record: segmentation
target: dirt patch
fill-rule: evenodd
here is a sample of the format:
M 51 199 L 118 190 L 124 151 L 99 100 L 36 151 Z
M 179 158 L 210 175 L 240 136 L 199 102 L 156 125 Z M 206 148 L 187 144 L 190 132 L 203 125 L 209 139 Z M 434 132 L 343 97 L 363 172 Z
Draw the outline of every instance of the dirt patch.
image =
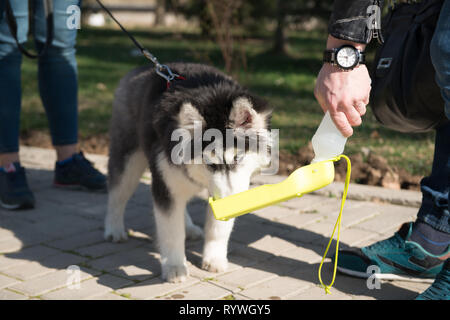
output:
M 384 158 L 378 155 L 370 153 L 365 157 L 361 154 L 355 154 L 350 157 L 352 169 L 351 181 L 361 184 L 371 185 L 394 189 L 400 189 L 419 190 L 422 176 L 416 176 L 412 175 L 403 169 L 390 166 Z M 288 175 L 298 168 L 310 163 L 314 156 L 314 153 L 311 144 L 301 148 L 294 154 L 281 150 L 280 155 L 279 174 Z M 88 153 L 108 155 L 109 137 L 107 134 L 104 134 L 80 139 L 81 150 Z M 41 131 L 30 131 L 21 135 L 21 144 L 27 146 L 33 146 L 45 148 L 52 148 L 50 136 L 47 132 Z M 335 164 L 336 176 L 336 181 L 344 181 L 346 173 L 346 165 L 345 161 L 340 161 Z
M 352 168 L 351 177 L 351 181 L 361 184 L 371 185 L 394 189 L 400 189 L 419 190 L 422 176 L 416 176 L 412 175 L 405 170 L 401 168 L 392 167 L 387 163 L 386 159 L 373 153 L 369 153 L 364 161 L 363 154 L 355 154 L 349 157 L 351 161 Z M 315 155 L 310 142 L 308 145 L 299 149 L 295 155 L 284 151 L 280 151 L 280 165 L 279 174 L 288 175 L 297 168 L 309 164 Z M 344 181 L 347 168 L 345 161 L 338 161 L 335 166 L 336 181 Z
M 99 135 L 93 136 L 86 138 L 80 138 L 80 147 L 83 152 L 88 153 L 99 154 L 104 155 L 108 155 L 109 149 L 109 136 L 106 134 Z M 20 138 L 20 144 L 26 146 L 30 146 L 53 149 L 50 134 L 44 131 L 33 130 L 22 134 Z

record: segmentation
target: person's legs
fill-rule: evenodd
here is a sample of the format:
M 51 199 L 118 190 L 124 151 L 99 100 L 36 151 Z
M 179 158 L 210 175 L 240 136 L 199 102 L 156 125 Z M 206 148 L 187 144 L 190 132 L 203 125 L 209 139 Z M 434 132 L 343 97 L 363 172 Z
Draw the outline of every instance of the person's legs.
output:
M 450 122 L 436 130 L 435 150 L 431 175 L 422 180 L 421 185 L 422 195 L 422 204 L 418 212 L 417 218 L 415 223 L 404 224 L 394 236 L 359 249 L 355 248 L 341 250 L 338 259 L 338 270 L 347 274 L 360 277 L 368 277 L 367 268 L 372 265 L 379 267 L 379 278 L 390 279 L 406 279 L 435 278 L 442 270 L 443 262 L 450 257 L 449 203 L 450 159 Z M 439 279 L 448 279 L 448 277 L 439 277 Z
M 419 211 L 417 220 L 418 224 L 425 224 L 442 233 L 447 234 L 450 241 L 450 217 L 449 202 L 450 168 L 450 122 L 436 130 L 436 138 L 434 160 L 431 175 L 423 179 L 421 183 L 421 188 L 423 196 L 422 205 Z M 450 2 L 446 1 L 443 5 L 433 38 L 430 47 L 430 51 L 432 62 L 436 72 L 436 81 L 441 89 L 441 93 L 444 100 L 446 117 L 450 119 Z
M 8 25 L 6 21 L 5 6 L 5 2 L 0 0 L 2 2 L 0 12 L 0 95 L 1 99 L 0 104 L 0 167 L 5 167 L 14 162 L 18 162 L 20 113 L 21 107 L 21 70 L 22 56 L 17 47 L 15 40 L 10 33 Z M 12 1 L 11 4 L 18 27 L 18 38 L 20 42 L 25 42 L 28 29 L 28 5 L 27 1 Z
M 413 230 L 411 237 L 412 240 L 420 244 L 427 251 L 434 254 L 439 254 L 447 250 L 450 244 L 450 229 L 449 192 L 450 170 L 450 122 L 436 129 L 435 148 L 432 170 L 430 175 L 421 180 L 422 201 Z
M 423 222 L 441 233 L 440 241 L 445 246 L 442 236 L 446 234 L 450 239 L 450 196 L 449 192 L 450 178 L 450 123 L 437 130 L 435 157 L 431 176 L 423 180 L 421 184 L 424 202 L 418 215 L 418 220 Z M 450 119 L 450 1 L 445 1 L 441 10 L 441 12 L 431 44 L 430 51 L 433 65 L 436 71 L 436 80 L 441 90 L 441 93 L 445 103 L 445 112 L 448 119 Z M 450 255 L 446 254 L 447 259 L 442 269 L 431 286 L 417 297 L 418 300 L 450 300 Z M 450 242 L 447 246 L 450 247 Z
M 450 296 L 448 280 L 449 281 L 450 235 L 449 188 L 450 180 L 450 122 L 436 129 L 435 150 L 431 174 L 421 181 L 421 190 L 423 195 L 422 204 L 418 212 L 417 219 L 414 224 L 404 224 L 396 234 L 390 238 L 359 249 L 354 248 L 340 251 L 338 258 L 338 269 L 345 273 L 361 277 L 368 277 L 367 267 L 374 264 L 380 268 L 379 278 L 436 278 L 432 290 L 434 298 Z M 431 57 L 436 73 L 436 80 L 441 89 L 445 104 L 446 115 L 450 120 L 450 1 L 445 1 L 441 13 L 431 45 Z M 447 263 L 443 266 L 447 258 Z
M 81 152 L 77 154 L 78 126 L 78 99 L 77 64 L 75 54 L 75 47 L 77 30 L 68 23 L 71 19 L 71 12 L 67 10 L 70 6 L 80 5 L 80 0 L 54 0 L 54 38 L 52 44 L 44 55 L 39 59 L 38 66 L 39 90 L 48 117 L 52 141 L 57 153 L 57 161 L 55 167 L 54 185 L 60 187 L 82 187 L 92 190 L 106 190 L 106 177 L 94 168 Z M 46 27 L 44 9 L 42 1 L 35 1 L 36 9 L 34 18 L 35 26 L 35 36 L 37 48 L 42 49 L 46 40 Z
M 42 101 L 46 111 L 49 122 L 51 136 L 53 144 L 57 152 L 57 157 L 59 161 L 69 158 L 77 152 L 78 124 L 78 103 L 77 96 L 78 92 L 77 73 L 77 64 L 75 56 L 75 48 L 77 29 L 73 29 L 68 26 L 67 22 L 70 18 L 70 13 L 67 13 L 67 8 L 72 5 L 80 5 L 80 0 L 55 0 L 53 9 L 54 19 L 54 38 L 52 44 L 44 55 L 39 59 L 38 66 L 39 89 Z M 35 1 L 35 13 L 34 18 L 36 47 L 41 50 L 46 40 L 47 32 L 43 1 Z
M 0 0 L 0 114 L 0 207 L 8 209 L 29 208 L 34 206 L 34 198 L 27 184 L 24 168 L 20 166 L 18 153 L 19 147 L 19 134 L 21 99 L 21 68 L 22 56 L 18 49 L 14 38 L 12 37 L 5 19 L 5 4 L 4 0 Z M 18 27 L 18 36 L 19 42 L 25 42 L 28 29 L 28 5 L 27 1 L 12 1 L 11 4 Z

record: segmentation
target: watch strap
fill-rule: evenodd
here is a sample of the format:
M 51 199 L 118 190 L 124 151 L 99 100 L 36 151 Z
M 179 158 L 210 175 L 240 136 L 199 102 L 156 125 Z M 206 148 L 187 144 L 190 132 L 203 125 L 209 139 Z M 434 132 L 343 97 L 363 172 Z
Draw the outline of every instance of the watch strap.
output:
M 335 55 L 336 49 L 333 49 L 329 50 L 325 50 L 323 53 L 323 62 L 331 63 L 335 63 Z
M 359 64 L 365 64 L 366 62 L 366 56 L 365 52 L 361 51 L 359 51 Z

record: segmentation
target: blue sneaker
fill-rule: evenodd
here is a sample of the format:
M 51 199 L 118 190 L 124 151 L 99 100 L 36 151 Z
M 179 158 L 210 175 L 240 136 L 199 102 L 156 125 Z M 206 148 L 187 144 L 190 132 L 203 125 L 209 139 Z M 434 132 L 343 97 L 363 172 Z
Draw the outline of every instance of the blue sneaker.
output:
M 82 152 L 73 155 L 72 158 L 66 160 L 61 163 L 55 163 L 54 182 L 54 186 L 63 188 L 78 189 L 86 189 L 90 191 L 106 191 L 107 187 L 107 180 L 105 176 L 96 169 L 95 169 L 90 161 L 85 158 Z
M 376 278 L 380 279 L 393 280 L 404 280 L 426 282 L 432 282 L 442 269 L 445 259 L 450 252 L 450 247 L 441 255 L 437 256 L 430 253 L 425 250 L 417 243 L 409 240 L 412 230 L 412 223 L 405 223 L 401 227 L 392 237 L 369 246 L 358 249 L 355 248 L 339 250 L 337 269 L 341 272 L 348 275 L 364 278 L 369 278 L 373 273 L 368 270 L 369 266 L 377 266 Z
M 441 271 L 437 276 L 435 280 L 431 286 L 421 294 L 417 296 L 415 300 L 450 300 L 450 259 L 447 259 Z
M 8 210 L 27 209 L 34 208 L 35 204 L 35 200 L 33 194 L 30 189 L 28 185 L 25 173 L 25 169 L 20 165 L 21 164 L 17 162 L 13 163 L 14 171 L 7 172 L 3 170 L 0 171 L 0 207 Z

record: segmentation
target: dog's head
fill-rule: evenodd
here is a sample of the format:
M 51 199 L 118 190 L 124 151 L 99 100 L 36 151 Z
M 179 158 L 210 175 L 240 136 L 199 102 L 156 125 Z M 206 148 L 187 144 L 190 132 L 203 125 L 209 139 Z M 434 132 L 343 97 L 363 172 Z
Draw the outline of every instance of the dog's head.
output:
M 170 158 L 173 164 L 184 166 L 186 175 L 192 180 L 208 188 L 211 195 L 220 198 L 249 189 L 250 177 L 259 169 L 270 164 L 271 158 L 271 144 L 272 146 L 270 127 L 271 109 L 265 101 L 249 93 L 237 85 L 222 85 L 193 94 L 179 104 L 175 117 L 176 129 L 171 133 L 171 143 Z

